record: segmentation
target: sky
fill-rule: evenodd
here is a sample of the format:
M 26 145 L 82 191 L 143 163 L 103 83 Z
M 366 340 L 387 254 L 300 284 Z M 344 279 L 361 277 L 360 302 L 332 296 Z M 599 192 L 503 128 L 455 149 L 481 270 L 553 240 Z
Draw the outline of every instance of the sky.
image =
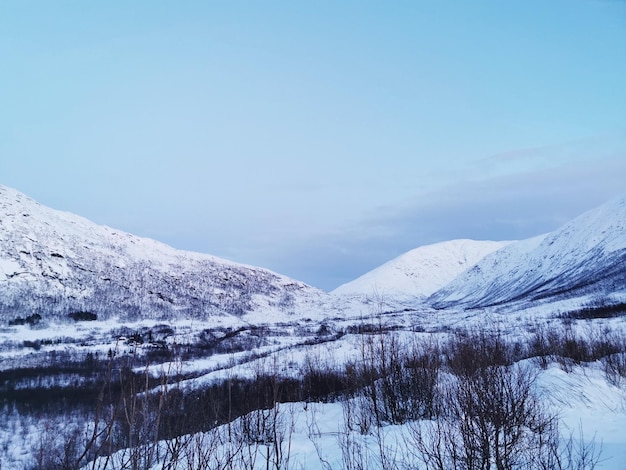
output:
M 417 246 L 458 238 L 505 240 L 525 238 L 550 231 L 583 212 L 626 192 L 626 2 L 617 0 L 367 1 L 137 1 L 0 0 L 0 184 L 15 188 L 47 206 L 81 215 L 95 222 L 167 243 L 176 248 L 198 251 L 274 270 L 328 291 Z

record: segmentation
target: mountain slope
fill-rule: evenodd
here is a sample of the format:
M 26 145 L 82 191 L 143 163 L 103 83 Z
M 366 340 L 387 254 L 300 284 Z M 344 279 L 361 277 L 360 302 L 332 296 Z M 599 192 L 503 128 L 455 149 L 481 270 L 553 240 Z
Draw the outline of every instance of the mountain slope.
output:
M 427 297 L 448 283 L 464 271 L 474 265 L 486 255 L 509 244 L 511 242 L 478 241 L 472 240 L 453 240 L 416 248 L 376 268 L 353 281 L 340 286 L 331 293 L 335 294 L 368 296 L 376 292 L 380 295 L 400 299 Z
M 207 255 L 176 250 L 164 244 L 95 224 L 81 217 L 47 208 L 15 190 L 0 185 L 0 315 L 9 318 L 37 313 L 50 316 L 63 315 L 78 311 L 89 311 L 104 317 L 142 318 L 148 316 L 174 317 L 181 316 L 204 318 L 213 315 L 229 314 L 242 315 L 258 310 L 289 312 L 296 308 L 317 303 L 324 297 L 324 293 L 307 285 L 264 269 L 238 264 Z
M 475 266 L 432 295 L 429 300 L 436 308 L 459 307 L 472 308 L 493 306 L 514 302 L 527 302 L 588 296 L 600 300 L 626 294 L 626 195 L 609 202 L 574 219 L 559 229 L 549 234 L 511 244 L 487 256 Z

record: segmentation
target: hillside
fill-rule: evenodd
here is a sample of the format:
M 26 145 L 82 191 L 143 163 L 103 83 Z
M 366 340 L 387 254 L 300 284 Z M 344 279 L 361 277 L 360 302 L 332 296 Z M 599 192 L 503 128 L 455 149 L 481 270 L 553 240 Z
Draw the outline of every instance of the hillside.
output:
M 486 418 L 473 410 L 495 410 L 495 424 L 522 418 L 516 457 L 523 468 L 584 468 L 553 465 L 554 458 L 602 462 L 597 468 L 616 469 L 624 459 L 623 416 L 626 350 L 623 318 L 560 318 L 554 301 L 598 299 L 606 304 L 624 299 L 625 201 L 621 198 L 580 216 L 553 233 L 515 242 L 456 240 L 414 249 L 329 294 L 270 271 L 205 255 L 175 250 L 167 245 L 98 225 L 74 215 L 49 209 L 16 191 L 0 186 L 0 401 L 7 411 L 0 434 L 0 461 L 8 468 L 58 468 L 58 462 L 72 462 L 72 468 L 127 468 L 130 461 L 147 468 L 405 468 L 432 469 L 425 444 L 441 437 L 443 456 L 466 442 L 497 446 L 499 432 L 455 442 L 444 440 L 482 427 L 465 425 Z M 50 321 L 82 312 L 98 314 L 98 321 Z M 517 315 L 497 315 L 498 308 L 517 309 Z M 522 414 L 503 421 L 501 415 L 517 410 Z M 41 323 L 25 321 L 35 313 L 44 317 Z M 373 294 L 381 294 L 383 303 L 372 305 Z M 475 397 L 488 406 L 475 408 Z M 448 462 L 437 468 L 458 468 Z M 547 465 L 533 467 L 538 458 Z M 535 418 L 548 420 L 537 427 Z
M 239 264 L 208 255 L 177 250 L 164 244 L 93 223 L 81 217 L 47 208 L 15 190 L 0 185 L 0 314 L 6 319 L 38 313 L 43 316 L 56 316 L 83 311 L 93 312 L 101 318 L 117 316 L 127 319 L 151 317 L 185 317 L 206 318 L 213 315 L 243 315 L 253 312 L 277 312 L 288 313 L 296 309 L 308 309 L 319 304 L 326 294 L 305 284 L 264 269 Z
M 431 296 L 428 301 L 437 308 L 478 308 L 515 303 L 515 308 L 535 302 L 554 301 L 577 297 L 589 302 L 609 303 L 623 301 L 626 294 L 626 195 L 585 213 L 549 234 L 513 243 L 489 255 Z
M 478 241 L 471 240 L 453 240 L 420 247 L 407 252 L 352 281 L 342 285 L 333 291 L 333 294 L 359 296 L 370 296 L 374 293 L 396 299 L 422 299 L 430 295 L 447 284 L 464 271 L 474 265 L 486 255 L 509 244 L 511 242 Z

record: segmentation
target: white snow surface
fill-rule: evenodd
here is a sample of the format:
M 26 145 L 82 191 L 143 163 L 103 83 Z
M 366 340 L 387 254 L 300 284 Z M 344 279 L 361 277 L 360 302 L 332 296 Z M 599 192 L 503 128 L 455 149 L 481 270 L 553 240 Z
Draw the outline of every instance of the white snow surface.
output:
M 518 242 L 455 240 L 416 248 L 336 289 L 330 294 L 269 270 L 236 263 L 209 255 L 178 250 L 159 242 L 95 224 L 79 216 L 47 208 L 15 190 L 0 185 L 0 315 L 8 319 L 35 312 L 61 317 L 72 311 L 91 311 L 103 318 L 119 317 L 130 320 L 145 318 L 206 318 L 226 315 L 245 316 L 249 322 L 285 321 L 300 318 L 318 319 L 328 315 L 350 315 L 377 302 L 385 302 L 384 309 L 422 308 L 427 304 L 436 308 L 477 308 L 507 305 L 528 308 L 531 303 L 553 302 L 574 297 L 593 301 L 594 297 L 624 299 L 626 293 L 626 195 L 614 200 L 573 220 L 554 232 Z
M 552 301 L 574 297 L 597 296 L 600 300 L 609 296 L 620 296 L 626 292 L 626 194 L 579 216 L 555 231 L 550 233 L 510 244 L 486 256 L 473 267 L 433 294 L 428 301 L 438 308 L 456 307 L 460 306 L 474 308 L 511 304 L 518 308 L 520 303 Z
M 407 252 L 352 281 L 340 286 L 331 293 L 335 294 L 355 296 L 368 296 L 377 295 L 399 299 L 422 298 L 429 296 L 447 284 L 464 271 L 473 266 L 485 256 L 511 243 L 507 241 L 480 241 L 465 239 L 459 239 L 419 247 Z
M 410 425 L 390 425 L 363 435 L 356 430 L 346 429 L 346 408 L 340 403 L 286 403 L 277 405 L 275 411 L 281 424 L 280 433 L 285 467 L 315 470 L 350 468 L 346 465 L 347 457 L 357 458 L 373 470 L 387 468 L 381 456 L 381 450 L 399 468 L 417 468 L 426 470 L 425 466 L 418 463 L 412 453 L 412 436 Z M 565 373 L 555 365 L 551 365 L 547 370 L 540 373 L 538 385 L 560 418 L 561 437 L 563 447 L 570 435 L 576 440 L 582 435 L 583 442 L 594 443 L 594 451 L 600 454 L 596 470 L 623 470 L 626 459 L 626 434 L 622 431 L 626 425 L 626 414 L 624 410 L 625 390 L 609 385 L 602 378 L 600 371 L 587 367 L 576 367 L 569 373 Z M 272 446 L 256 442 L 249 444 L 249 452 L 255 455 L 255 464 L 249 468 L 262 469 L 267 467 L 266 457 L 276 458 Z M 218 460 L 228 454 L 228 439 L 222 438 L 219 444 L 212 448 L 211 458 Z M 225 425 L 208 434 L 198 434 L 207 442 L 228 435 L 229 426 Z M 121 451 L 113 457 L 113 463 L 128 458 L 127 451 Z M 186 461 L 172 467 L 179 469 L 187 468 Z M 149 467 L 154 470 L 162 468 L 160 463 Z M 238 429 L 236 421 L 231 427 Z
M 458 240 L 417 248 L 329 294 L 267 270 L 239 264 L 207 255 L 180 251 L 163 244 L 95 224 L 74 215 L 46 208 L 16 191 L 0 185 L 0 318 L 4 321 L 0 333 L 0 368 L 39 366 L 51 351 L 65 351 L 77 356 L 94 351 L 104 355 L 111 349 L 128 354 L 149 349 L 150 345 L 134 346 L 120 339 L 122 328 L 129 331 L 157 330 L 163 321 L 173 332 L 163 339 L 169 345 L 192 345 L 204 329 L 265 326 L 257 349 L 197 357 L 180 365 L 182 372 L 199 372 L 183 384 L 191 389 L 231 377 L 252 377 L 259 368 L 274 367 L 282 375 L 295 377 L 309 360 L 332 368 L 359 357 L 358 335 L 348 333 L 333 340 L 335 334 L 369 323 L 382 325 L 401 334 L 436 338 L 449 330 L 486 326 L 524 336 L 526 327 L 541 322 L 549 328 L 556 314 L 574 309 L 581 299 L 590 304 L 598 295 L 616 302 L 625 302 L 626 198 L 620 198 L 581 216 L 552 233 L 517 242 L 485 242 Z M 553 364 L 540 374 L 539 384 L 561 418 L 564 432 L 583 430 L 585 438 L 601 443 L 603 460 L 597 468 L 608 470 L 624 469 L 626 451 L 626 386 L 609 384 L 597 363 L 586 367 L 575 366 L 568 374 Z M 292 468 L 326 468 L 320 457 L 334 468 L 342 467 L 341 440 L 346 438 L 341 404 L 281 404 L 294 427 L 291 436 Z M 98 308 L 111 313 L 95 322 L 44 321 L 40 326 L 3 326 L 17 312 L 24 316 L 50 304 L 57 307 L 59 315 L 68 309 Z M 0 430 L 1 441 L 9 443 L 3 451 L 13 455 L 11 462 L 27 461 L 32 444 L 43 431 L 39 423 L 21 423 L 17 417 L 7 415 Z M 401 453 L 407 429 L 397 425 L 382 428 L 386 443 Z M 372 456 L 372 468 L 382 468 L 375 455 L 376 437 L 353 435 Z M 522 306 L 517 315 L 501 315 L 492 305 L 505 304 Z M 394 300 L 413 297 L 416 308 L 393 311 Z M 386 298 L 385 312 L 378 311 L 374 301 L 365 299 L 376 291 Z M 439 289 L 431 298 L 441 311 L 419 304 L 421 298 Z M 623 318 L 593 321 L 596 325 L 614 324 L 623 327 Z M 137 310 L 132 322 L 125 318 L 124 308 Z M 33 349 L 25 343 L 38 343 L 40 349 Z M 328 342 L 315 342 L 324 334 Z M 465 306 L 480 307 L 466 312 Z M 256 467 L 264 466 L 260 456 Z
M 193 315 L 197 318 L 230 314 L 240 316 L 252 313 L 269 320 L 274 316 L 288 316 L 297 311 L 303 315 L 314 316 L 325 309 L 321 306 L 330 296 L 320 290 L 266 269 L 239 264 L 210 255 L 179 250 L 159 242 L 95 224 L 82 217 L 48 208 L 13 189 L 0 185 L 0 315 L 10 318 L 19 314 L 37 312 L 55 316 L 74 311 L 92 311 L 105 318 L 116 316 L 142 318 L 158 316 L 173 318 Z

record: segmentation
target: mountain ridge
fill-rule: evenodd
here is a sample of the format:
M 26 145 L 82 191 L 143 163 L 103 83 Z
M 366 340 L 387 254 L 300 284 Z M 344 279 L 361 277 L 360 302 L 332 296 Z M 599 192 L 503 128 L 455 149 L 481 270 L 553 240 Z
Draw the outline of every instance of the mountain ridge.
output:
M 424 299 L 448 283 L 466 269 L 471 267 L 488 254 L 511 243 L 510 241 L 481 241 L 466 239 L 458 239 L 418 247 L 403 254 L 366 273 L 358 278 L 342 285 L 330 293 L 342 295 L 371 295 L 376 292 L 380 295 L 384 296 L 388 295 L 408 299 Z
M 0 311 L 6 315 L 40 312 L 56 316 L 79 310 L 93 311 L 105 317 L 113 315 L 142 317 L 148 315 L 166 316 L 177 315 L 206 317 L 226 314 L 243 315 L 259 309 L 288 311 L 296 306 L 298 295 L 304 293 L 305 303 L 317 302 L 325 295 L 322 291 L 269 270 L 233 262 L 210 255 L 175 249 L 160 242 L 96 224 L 80 216 L 48 208 L 15 190 L 0 184 Z
M 522 301 L 527 302 L 557 300 L 573 297 L 620 297 L 626 293 L 626 195 L 622 195 L 571 220 L 553 232 L 510 244 L 488 255 L 470 269 L 429 297 L 428 302 L 436 308 L 462 307 L 467 308 L 480 308 L 510 304 Z
M 0 314 L 8 319 L 38 313 L 58 318 L 79 311 L 93 312 L 104 318 L 119 316 L 127 319 L 153 317 L 205 318 L 227 315 L 242 317 L 254 313 L 266 318 L 288 315 L 320 317 L 329 313 L 358 309 L 378 295 L 388 304 L 390 310 L 402 306 L 457 310 L 527 304 L 578 297 L 626 300 L 626 194 L 614 199 L 573 219 L 555 231 L 520 241 L 499 241 L 453 240 L 418 247 L 403 254 L 328 293 L 267 269 L 233 262 L 212 255 L 175 249 L 163 243 L 100 225 L 73 214 L 48 208 L 16 190 L 0 185 Z

